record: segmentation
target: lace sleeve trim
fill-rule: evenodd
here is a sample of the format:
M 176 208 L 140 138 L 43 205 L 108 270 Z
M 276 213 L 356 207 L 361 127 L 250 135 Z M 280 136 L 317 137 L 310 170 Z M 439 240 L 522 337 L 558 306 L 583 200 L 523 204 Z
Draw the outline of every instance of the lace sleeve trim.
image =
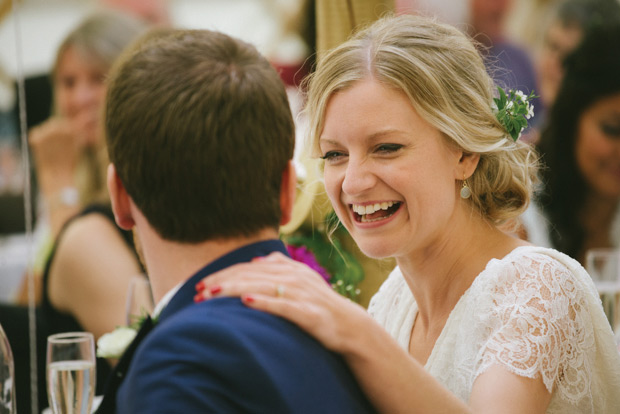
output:
M 544 254 L 534 254 L 521 257 L 509 263 L 499 276 L 502 283 L 495 284 L 492 294 L 495 314 L 488 315 L 491 334 L 481 350 L 481 361 L 476 372 L 476 376 L 487 370 L 492 364 L 498 364 L 518 375 L 533 378 L 541 377 L 548 391 L 556 390 L 563 398 L 573 402 L 579 401 L 590 392 L 590 380 L 593 361 L 586 357 L 595 346 L 592 322 L 589 317 L 587 295 L 571 272 L 563 264 Z

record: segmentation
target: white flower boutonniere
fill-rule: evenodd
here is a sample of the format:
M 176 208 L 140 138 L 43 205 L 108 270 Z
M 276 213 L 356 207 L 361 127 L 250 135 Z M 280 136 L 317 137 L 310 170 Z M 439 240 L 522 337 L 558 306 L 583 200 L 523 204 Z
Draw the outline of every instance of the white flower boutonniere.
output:
M 107 333 L 100 337 L 97 342 L 97 357 L 112 358 L 116 359 L 121 357 L 125 350 L 133 340 L 137 334 L 137 330 L 131 327 L 123 326 L 116 328 L 113 332 Z

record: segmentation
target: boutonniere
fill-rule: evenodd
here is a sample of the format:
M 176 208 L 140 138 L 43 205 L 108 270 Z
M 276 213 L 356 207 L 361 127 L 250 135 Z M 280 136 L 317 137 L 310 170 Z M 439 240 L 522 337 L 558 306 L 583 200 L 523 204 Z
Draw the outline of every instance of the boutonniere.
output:
M 113 331 L 102 335 L 97 341 L 97 357 L 117 359 L 123 354 L 125 350 L 135 337 L 138 331 L 133 328 L 126 326 L 119 326 Z
M 136 322 L 129 326 L 119 326 L 113 331 L 102 335 L 97 341 L 97 357 L 116 359 L 120 358 L 131 343 L 135 337 L 142 324 L 145 320 L 147 316 L 144 316 L 139 318 Z M 156 317 L 151 322 L 156 323 Z

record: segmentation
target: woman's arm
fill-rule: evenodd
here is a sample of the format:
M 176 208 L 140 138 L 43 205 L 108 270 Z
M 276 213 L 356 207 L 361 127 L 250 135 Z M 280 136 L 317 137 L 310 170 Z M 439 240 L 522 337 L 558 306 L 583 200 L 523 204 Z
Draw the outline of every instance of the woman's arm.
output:
M 520 377 L 500 367 L 494 366 L 479 376 L 474 385 L 469 405 L 462 401 L 439 383 L 386 332 L 363 308 L 338 294 L 317 274 L 306 266 L 277 254 L 248 264 L 237 265 L 207 277 L 198 286 L 197 301 L 214 296 L 240 296 L 247 305 L 288 319 L 315 337 L 328 348 L 342 354 L 362 387 L 380 413 L 522 413 L 544 413 L 551 397 L 541 380 Z
M 126 324 L 125 317 L 126 295 L 131 278 L 141 273 L 139 265 L 133 253 L 122 238 L 114 224 L 100 214 L 89 214 L 71 222 L 59 240 L 56 253 L 49 275 L 49 294 L 51 303 L 59 310 L 72 314 L 86 330 L 92 332 L 96 338 L 112 330 L 117 326 Z

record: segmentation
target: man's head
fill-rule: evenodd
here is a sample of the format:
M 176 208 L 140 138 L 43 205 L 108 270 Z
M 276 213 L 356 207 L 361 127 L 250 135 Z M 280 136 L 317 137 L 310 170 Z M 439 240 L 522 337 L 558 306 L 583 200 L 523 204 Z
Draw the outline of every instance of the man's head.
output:
M 277 73 L 253 46 L 221 33 L 204 30 L 171 30 L 147 37 L 136 45 L 114 68 L 110 77 L 106 100 L 105 129 L 110 160 L 122 185 L 137 207 L 161 237 L 171 241 L 193 243 L 212 239 L 251 236 L 266 228 L 277 228 L 281 220 L 281 189 L 283 173 L 287 170 L 294 148 L 294 125 L 284 87 Z

